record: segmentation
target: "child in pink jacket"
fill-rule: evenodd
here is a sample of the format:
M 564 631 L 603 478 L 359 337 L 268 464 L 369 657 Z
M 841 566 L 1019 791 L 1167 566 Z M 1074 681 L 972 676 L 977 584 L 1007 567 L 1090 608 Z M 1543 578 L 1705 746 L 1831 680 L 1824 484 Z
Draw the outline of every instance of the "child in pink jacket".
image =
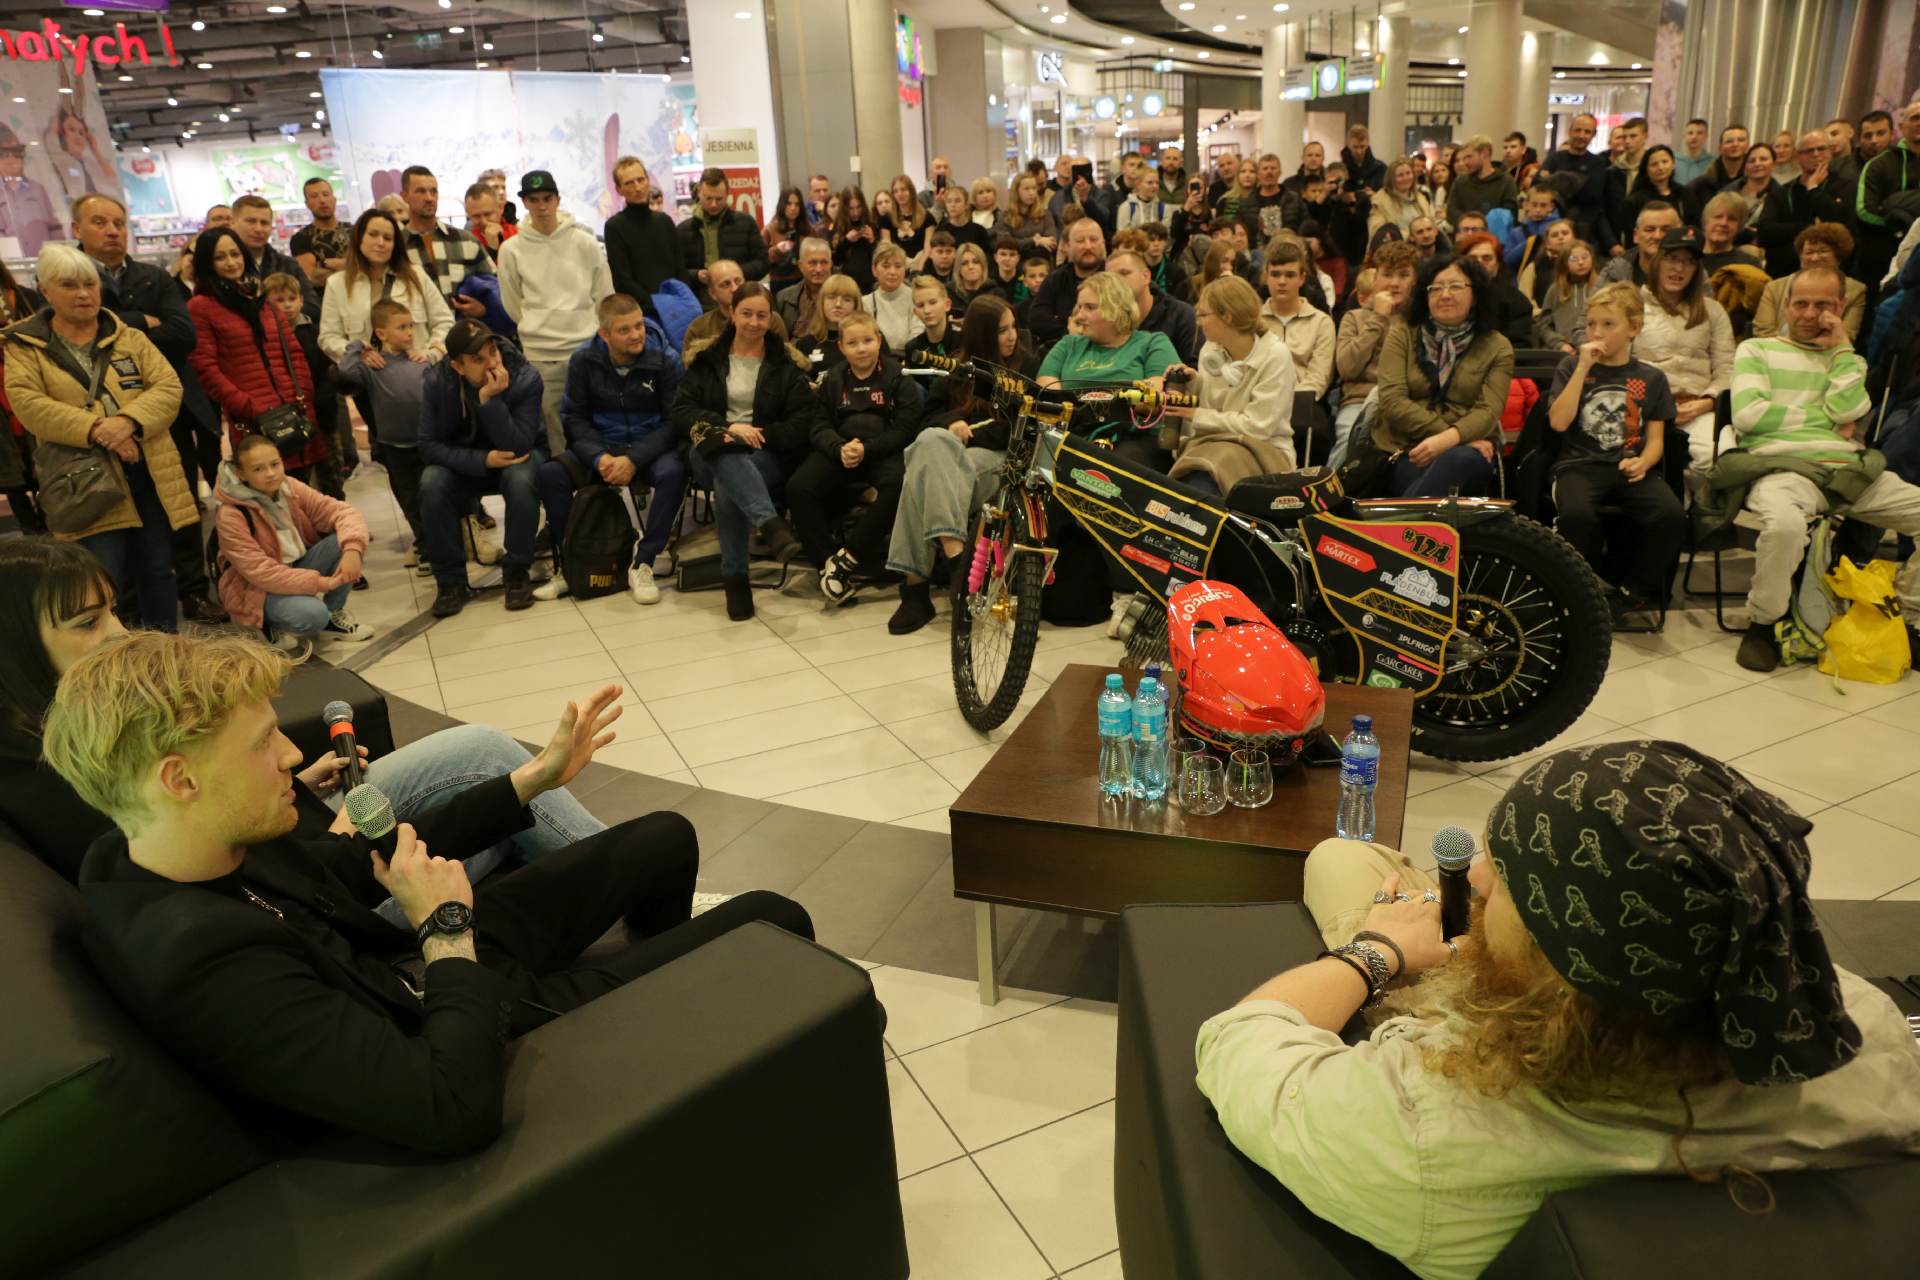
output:
M 372 639 L 374 628 L 356 622 L 345 608 L 346 598 L 360 578 L 370 531 L 357 509 L 286 475 L 279 450 L 265 436 L 249 435 L 236 446 L 235 460 L 221 464 L 217 486 L 221 600 L 235 623 L 262 628 L 277 647 L 302 662 L 312 651 L 313 637 L 324 634 L 355 643 Z

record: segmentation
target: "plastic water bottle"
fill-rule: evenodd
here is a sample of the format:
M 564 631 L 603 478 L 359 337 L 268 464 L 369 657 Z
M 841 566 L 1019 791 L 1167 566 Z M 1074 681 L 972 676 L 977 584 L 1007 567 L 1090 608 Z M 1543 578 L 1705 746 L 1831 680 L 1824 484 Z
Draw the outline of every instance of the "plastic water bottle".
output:
M 1166 704 L 1158 681 L 1150 676 L 1142 679 L 1135 697 L 1132 710 L 1133 732 L 1133 793 L 1136 798 L 1150 802 L 1162 800 L 1167 790 L 1166 761 Z
M 1341 838 L 1372 841 L 1376 822 L 1374 792 L 1378 779 L 1380 745 L 1372 730 L 1372 721 L 1370 715 L 1355 715 L 1352 721 L 1352 729 L 1341 745 L 1342 758 L 1340 767 L 1341 791 L 1336 820 L 1336 832 Z
M 1123 796 L 1131 793 L 1133 782 L 1130 740 L 1132 733 L 1132 705 L 1119 674 L 1113 673 L 1106 677 L 1104 689 L 1097 701 L 1098 729 L 1101 741 L 1099 782 L 1101 790 L 1107 796 Z
M 1162 768 L 1169 789 L 1177 791 L 1178 783 L 1178 764 L 1171 759 L 1172 739 L 1175 735 L 1177 722 L 1173 701 L 1174 689 L 1163 677 L 1161 663 L 1151 661 L 1144 670 L 1144 678 L 1151 678 L 1156 682 L 1161 703 L 1164 709 L 1163 717 L 1162 742 L 1165 749 Z

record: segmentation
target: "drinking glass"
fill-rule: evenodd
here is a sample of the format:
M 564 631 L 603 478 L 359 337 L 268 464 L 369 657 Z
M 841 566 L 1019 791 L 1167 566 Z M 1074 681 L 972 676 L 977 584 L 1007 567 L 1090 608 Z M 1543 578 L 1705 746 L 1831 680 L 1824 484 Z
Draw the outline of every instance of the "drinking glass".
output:
M 1179 800 L 1182 807 L 1187 813 L 1197 816 L 1210 816 L 1220 813 L 1227 804 L 1223 781 L 1225 769 L 1221 761 L 1202 752 L 1180 757 Z
M 1188 756 L 1207 754 L 1208 748 L 1205 741 L 1195 736 L 1183 736 L 1172 738 L 1168 746 L 1169 760 L 1169 773 L 1172 777 Z
M 1246 748 L 1233 751 L 1226 772 L 1226 797 L 1229 802 L 1238 807 L 1251 809 L 1265 807 L 1273 798 L 1273 778 L 1271 764 L 1267 753 L 1262 750 Z

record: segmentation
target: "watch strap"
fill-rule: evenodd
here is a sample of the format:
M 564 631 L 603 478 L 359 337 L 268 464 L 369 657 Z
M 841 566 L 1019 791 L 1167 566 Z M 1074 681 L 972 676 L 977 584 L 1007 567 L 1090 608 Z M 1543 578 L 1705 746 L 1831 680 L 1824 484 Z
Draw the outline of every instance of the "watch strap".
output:
M 441 904 L 430 913 L 417 931 L 417 940 L 423 944 L 429 938 L 437 934 L 449 934 L 468 931 L 472 926 L 472 910 L 464 904 L 450 901 Z M 466 923 L 457 930 L 442 929 L 438 921 L 440 911 L 448 906 L 459 906 L 466 912 Z

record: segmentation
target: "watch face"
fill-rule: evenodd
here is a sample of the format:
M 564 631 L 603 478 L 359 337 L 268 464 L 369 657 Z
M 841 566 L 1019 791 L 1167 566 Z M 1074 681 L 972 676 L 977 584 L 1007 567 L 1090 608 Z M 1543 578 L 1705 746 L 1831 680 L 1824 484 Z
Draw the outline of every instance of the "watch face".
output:
M 464 905 L 457 903 L 446 903 L 435 909 L 433 920 L 436 928 L 442 931 L 457 932 L 468 927 L 471 919 L 471 910 Z

